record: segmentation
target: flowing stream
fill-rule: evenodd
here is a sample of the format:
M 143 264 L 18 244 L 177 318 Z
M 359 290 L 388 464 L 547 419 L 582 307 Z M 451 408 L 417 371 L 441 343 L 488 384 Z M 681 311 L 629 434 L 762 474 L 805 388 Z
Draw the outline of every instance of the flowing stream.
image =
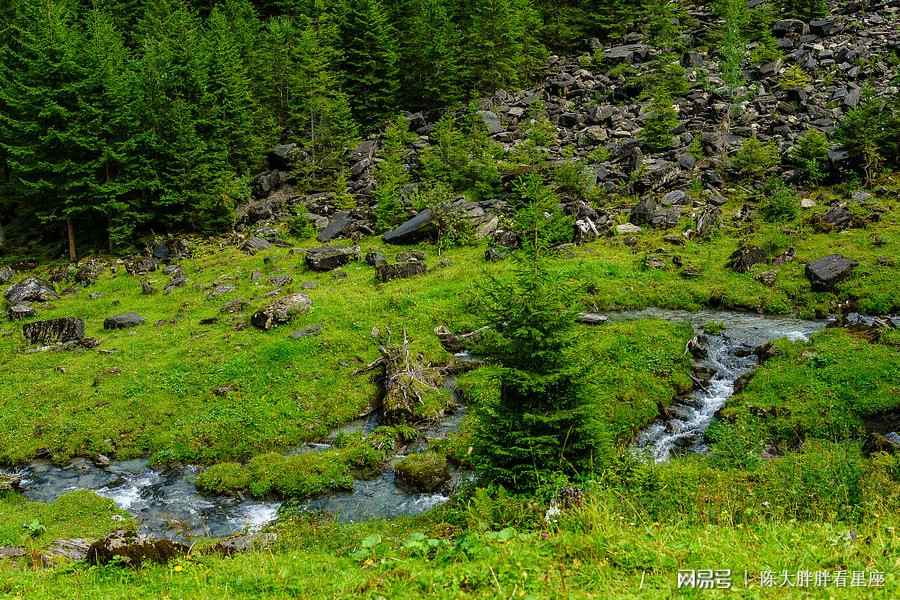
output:
M 282 503 L 222 496 L 210 497 L 200 494 L 193 483 L 199 471 L 198 467 L 153 468 L 143 459 L 114 461 L 104 469 L 83 458 L 61 468 L 47 461 L 33 461 L 11 471 L 21 476 L 28 498 L 50 503 L 63 494 L 75 490 L 92 490 L 115 501 L 118 506 L 132 513 L 140 522 L 141 530 L 162 536 L 177 538 L 202 535 L 220 537 L 247 529 L 257 528 L 276 519 Z M 808 321 L 792 318 L 710 310 L 698 312 L 648 309 L 610 314 L 611 321 L 653 318 L 691 322 L 696 330 L 711 321 L 726 325 L 721 334 L 708 336 L 708 356 L 698 363 L 713 370 L 714 375 L 705 390 L 697 390 L 688 400 L 673 407 L 676 418 L 667 421 L 657 420 L 638 435 L 636 446 L 650 450 L 659 462 L 678 452 L 704 451 L 703 434 L 716 412 L 732 394 L 735 379 L 757 364 L 752 351 L 756 346 L 783 337 L 793 340 L 805 339 L 826 325 L 823 321 Z M 393 467 L 377 478 L 369 481 L 356 480 L 353 492 L 332 494 L 312 499 L 291 502 L 292 510 L 332 512 L 340 519 L 351 521 L 421 513 L 448 500 L 443 494 L 409 494 L 395 485 Z M 466 410 L 455 395 L 456 412 L 423 432 L 425 436 L 408 449 L 409 453 L 425 451 L 431 441 L 458 429 Z M 380 423 L 380 412 L 356 421 L 334 432 L 371 431 Z M 329 444 L 307 444 L 293 452 L 315 451 L 328 448 Z
M 749 313 L 715 310 L 694 312 L 654 309 L 609 315 L 611 320 L 629 320 L 654 317 L 674 321 L 689 320 L 698 332 L 706 324 L 712 322 L 724 325 L 724 329 L 716 335 L 708 335 L 704 345 L 708 355 L 694 363 L 712 369 L 713 375 L 706 387 L 695 390 L 686 400 L 671 407 L 674 418 L 666 420 L 660 418 L 643 430 L 635 440 L 635 447 L 648 451 L 657 462 L 664 461 L 672 455 L 707 451 L 703 443 L 704 433 L 718 411 L 733 394 L 735 379 L 757 366 L 757 356 L 751 352 L 758 346 L 785 337 L 791 341 L 804 340 L 825 326 L 826 321 L 812 321 L 782 316 L 766 316 Z

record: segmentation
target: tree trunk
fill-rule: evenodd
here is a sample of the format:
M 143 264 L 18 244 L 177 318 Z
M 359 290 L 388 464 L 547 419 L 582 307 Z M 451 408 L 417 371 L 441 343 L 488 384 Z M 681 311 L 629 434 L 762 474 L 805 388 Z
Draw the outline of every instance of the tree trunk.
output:
M 77 260 L 76 254 L 75 239 L 74 230 L 72 220 L 70 216 L 66 220 L 67 229 L 68 233 L 69 247 L 70 260 L 74 261 Z
M 113 240 L 111 236 L 111 231 L 113 224 L 112 217 L 108 217 L 108 245 L 109 253 L 112 254 L 114 246 L 113 244 Z
M 6 240 L 4 230 L 1 222 L 0 224 L 0 249 L 4 248 L 5 246 Z

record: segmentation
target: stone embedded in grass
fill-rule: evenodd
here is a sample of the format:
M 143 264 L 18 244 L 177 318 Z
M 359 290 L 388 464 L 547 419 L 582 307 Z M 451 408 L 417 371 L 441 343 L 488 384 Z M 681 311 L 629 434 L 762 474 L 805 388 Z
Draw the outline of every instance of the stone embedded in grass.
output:
M 431 209 L 427 208 L 418 213 L 418 215 L 402 224 L 393 230 L 386 233 L 381 237 L 384 243 L 401 245 L 412 244 L 434 237 L 436 229 L 435 223 L 433 221 L 434 216 Z
M 323 328 L 323 324 L 319 323 L 309 326 L 303 329 L 294 332 L 289 336 L 293 339 L 299 339 L 316 336 L 320 333 Z
M 26 554 L 26 550 L 20 547 L 6 546 L 0 546 L 0 558 L 23 558 Z
M 616 232 L 618 235 L 639 234 L 642 230 L 640 227 L 631 223 L 627 223 L 625 224 L 621 224 L 616 226 Z
M 209 548 L 208 552 L 220 554 L 226 556 L 231 556 L 252 551 L 264 551 L 269 549 L 269 544 L 277 540 L 277 535 L 272 533 L 255 533 L 253 534 L 241 534 L 225 538 Z
M 425 452 L 407 456 L 395 466 L 395 476 L 397 484 L 402 488 L 414 493 L 436 493 L 449 481 L 451 476 L 447 458 L 435 452 Z
M 395 279 L 409 278 L 418 275 L 426 274 L 428 270 L 426 262 L 412 262 L 398 263 L 393 265 L 383 264 L 377 265 L 375 269 L 376 279 L 380 284 Z
M 264 239 L 259 237 L 253 237 L 241 244 L 240 249 L 252 255 L 258 251 L 271 249 L 271 243 Z
M 841 207 L 832 207 L 816 221 L 817 229 L 824 231 L 837 231 L 842 230 L 850 226 L 853 220 L 853 216 L 851 212 Z
M 74 317 L 65 317 L 57 319 L 33 322 L 23 325 L 23 334 L 28 345 L 64 343 L 83 339 L 85 334 L 85 325 L 82 319 Z
M 15 276 L 15 272 L 8 268 L 0 268 L 0 284 L 6 284 Z
M 251 323 L 260 329 L 267 330 L 289 322 L 294 316 L 307 312 L 311 305 L 311 301 L 310 297 L 304 294 L 291 294 L 273 302 L 253 314 L 251 318 Z
M 358 246 L 349 247 L 337 246 L 322 246 L 324 247 L 314 248 L 307 251 L 305 259 L 306 264 L 311 270 L 318 271 L 330 271 L 338 268 L 352 261 L 358 259 L 359 250 Z
M 177 556 L 187 554 L 191 549 L 186 545 L 166 539 L 157 538 L 144 534 L 121 530 L 110 534 L 101 540 L 94 542 L 90 547 L 87 553 L 87 560 L 93 565 L 105 565 L 114 562 L 137 569 L 145 562 L 151 561 L 160 564 L 166 564 Z
M 27 304 L 17 304 L 9 308 L 8 315 L 9 321 L 14 321 L 23 320 L 35 316 L 35 309 L 31 306 Z
M 42 551 L 41 558 L 41 563 L 51 567 L 61 561 L 67 561 L 78 562 L 86 559 L 89 550 L 91 546 L 91 541 L 83 538 L 78 538 L 74 539 L 59 539 L 55 540 L 46 548 Z
M 859 263 L 855 260 L 846 258 L 839 254 L 833 254 L 821 258 L 809 264 L 805 269 L 805 273 L 811 284 L 812 291 L 833 291 L 836 284 L 850 277 L 852 271 Z
M 135 327 L 145 323 L 145 319 L 136 313 L 134 312 L 128 312 L 105 319 L 103 325 L 105 330 L 124 329 Z
M 276 287 L 282 287 L 290 284 L 293 282 L 293 278 L 289 275 L 282 275 L 278 276 L 272 276 L 269 278 L 270 284 Z
M 29 302 L 47 301 L 60 298 L 52 286 L 46 281 L 37 277 L 31 276 L 24 280 L 11 286 L 5 293 L 4 297 L 11 306 L 22 302 Z
M 726 266 L 731 268 L 740 273 L 746 273 L 756 264 L 766 263 L 768 259 L 764 250 L 758 246 L 748 245 L 740 247 L 733 253 L 730 256 Z

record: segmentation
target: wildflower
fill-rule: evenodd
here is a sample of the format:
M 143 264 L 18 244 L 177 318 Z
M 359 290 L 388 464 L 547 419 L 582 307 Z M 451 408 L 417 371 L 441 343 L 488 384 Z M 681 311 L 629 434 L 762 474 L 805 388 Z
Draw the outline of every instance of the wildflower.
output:
M 852 541 L 855 541 L 856 537 L 856 532 L 851 530 L 850 532 L 850 536 Z
M 762 505 L 766 507 L 767 507 L 771 504 L 767 501 L 763 501 L 765 502 L 762 502 Z
M 558 517 L 562 514 L 560 508 L 554 504 L 551 504 L 545 514 L 545 521 L 548 523 L 555 523 Z
M 768 459 L 774 458 L 773 457 L 773 455 L 771 453 L 767 452 L 763 455 L 763 458 Z
M 174 567 L 174 571 L 176 572 L 180 572 L 184 569 L 183 568 L 181 565 L 177 565 Z

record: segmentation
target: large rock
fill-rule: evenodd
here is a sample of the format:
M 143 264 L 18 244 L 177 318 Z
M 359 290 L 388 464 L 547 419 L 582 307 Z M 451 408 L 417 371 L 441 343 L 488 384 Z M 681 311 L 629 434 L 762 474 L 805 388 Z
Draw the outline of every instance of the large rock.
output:
M 314 248 L 307 251 L 305 257 L 306 264 L 311 270 L 318 271 L 330 271 L 359 258 L 359 247 L 323 246 L 324 247 Z
M 295 316 L 307 312 L 311 305 L 311 301 L 310 297 L 304 294 L 291 294 L 275 301 L 253 314 L 251 318 L 251 323 L 255 326 L 261 329 L 267 330 L 289 322 Z
M 46 345 L 80 340 L 84 338 L 85 332 L 85 325 L 82 319 L 74 317 L 66 317 L 57 319 L 33 322 L 23 325 L 23 334 L 28 345 Z
M 291 143 L 278 146 L 269 151 L 267 155 L 267 161 L 270 169 L 278 171 L 290 171 L 293 165 L 302 154 L 295 143 Z
M 30 302 L 47 301 L 60 298 L 59 296 L 51 285 L 46 281 L 37 277 L 31 276 L 24 280 L 11 286 L 5 293 L 4 297 L 11 306 L 23 302 Z
M 435 227 L 433 222 L 433 215 L 431 209 L 425 209 L 415 217 L 409 220 L 393 230 L 384 234 L 382 237 L 383 242 L 390 244 L 396 244 L 400 245 L 413 244 L 433 237 L 435 233 Z
M 411 454 L 399 462 L 395 467 L 395 481 L 403 488 L 412 493 L 436 493 L 449 481 L 451 476 L 447 458 L 435 452 L 425 452 L 420 454 Z
M 252 237 L 240 245 L 240 249 L 250 254 L 255 254 L 257 251 L 268 250 L 272 247 L 270 242 L 260 237 Z
M 735 251 L 729 258 L 727 266 L 741 273 L 747 273 L 754 265 L 768 262 L 765 251 L 761 247 L 749 245 L 750 246 L 742 246 Z
M 837 283 L 850 277 L 852 271 L 859 263 L 854 260 L 846 258 L 839 254 L 832 254 L 819 259 L 811 263 L 806 267 L 805 272 L 807 277 L 811 283 L 811 287 L 813 291 L 833 291 L 834 287 Z
M 166 539 L 157 538 L 144 534 L 121 530 L 110 534 L 104 538 L 91 544 L 87 554 L 87 560 L 93 565 L 106 565 L 113 561 L 134 568 L 138 568 L 145 562 L 155 562 L 159 564 L 165 564 L 177 557 L 188 553 L 190 548 L 183 544 Z
M 477 111 L 485 126 L 486 131 L 490 134 L 500 133 L 503 129 L 500 119 L 497 114 L 491 111 L 485 111 Z
M 656 215 L 657 205 L 655 200 L 651 198 L 647 198 L 639 202 L 639 203 L 630 213 L 629 221 L 633 224 L 638 225 L 651 224 Z
M 412 262 L 398 263 L 393 265 L 385 264 L 380 264 L 375 267 L 376 280 L 381 284 L 394 279 L 409 278 L 418 275 L 426 274 L 428 270 L 426 262 Z
M 334 239 L 344 237 L 348 237 L 352 232 L 353 221 L 350 217 L 350 213 L 346 212 L 342 212 L 336 214 L 325 228 L 320 233 L 316 238 L 318 242 L 326 243 Z
M 710 204 L 703 208 L 696 221 L 696 230 L 698 235 L 702 237 L 707 237 L 718 227 L 721 214 L 721 210 L 714 205 Z
M 0 284 L 6 285 L 15 275 L 15 271 L 5 267 L 0 269 Z
M 17 321 L 32 317 L 36 314 L 35 310 L 30 304 L 17 304 L 9 308 L 8 317 L 10 321 Z
M 125 329 L 135 327 L 145 323 L 145 319 L 136 313 L 134 312 L 128 312 L 105 319 L 103 325 L 106 330 Z
M 852 224 L 853 216 L 851 212 L 843 208 L 837 207 L 833 207 L 818 219 L 817 223 L 818 229 L 829 230 L 842 230 Z

